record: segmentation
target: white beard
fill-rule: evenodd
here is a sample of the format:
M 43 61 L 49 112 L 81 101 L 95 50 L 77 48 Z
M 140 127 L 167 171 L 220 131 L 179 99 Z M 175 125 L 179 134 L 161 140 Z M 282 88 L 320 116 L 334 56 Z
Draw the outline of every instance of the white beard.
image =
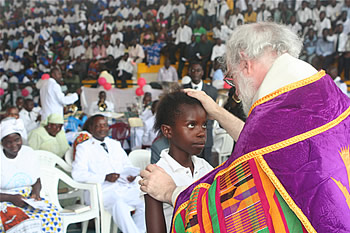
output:
M 253 100 L 255 95 L 257 91 L 258 90 L 254 87 L 253 78 L 244 76 L 242 73 L 243 72 L 237 72 L 236 79 L 237 77 L 237 84 L 239 92 L 239 99 L 242 100 L 242 107 L 244 112 L 247 117 L 249 112 L 249 111 L 253 104 Z

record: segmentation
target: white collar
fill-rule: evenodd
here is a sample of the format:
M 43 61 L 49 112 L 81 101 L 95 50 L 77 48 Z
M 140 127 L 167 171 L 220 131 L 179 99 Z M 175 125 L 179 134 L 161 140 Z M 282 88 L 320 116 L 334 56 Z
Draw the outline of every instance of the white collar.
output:
M 203 88 L 203 82 L 201 79 L 200 83 L 196 84 L 192 82 L 191 83 L 192 88 L 195 89 L 194 87 L 197 86 L 197 90 L 202 90 Z
M 95 138 L 91 135 L 92 144 L 96 144 L 100 145 L 101 143 L 105 143 L 106 142 L 106 138 L 105 137 L 103 141 L 101 141 Z
M 186 167 L 184 167 L 180 164 L 172 157 L 169 154 L 169 148 L 166 148 L 161 151 L 160 157 L 164 159 L 168 163 L 170 167 L 174 172 L 178 170 L 185 169 L 190 169 Z M 194 171 L 199 169 L 202 168 L 201 163 L 198 163 L 194 156 L 191 156 L 191 159 L 193 163 L 194 169 Z
M 272 66 L 266 75 L 253 100 L 253 103 L 265 96 L 273 92 L 282 87 L 301 80 L 309 77 L 317 73 L 317 70 L 309 64 L 286 53 L 276 59 Z

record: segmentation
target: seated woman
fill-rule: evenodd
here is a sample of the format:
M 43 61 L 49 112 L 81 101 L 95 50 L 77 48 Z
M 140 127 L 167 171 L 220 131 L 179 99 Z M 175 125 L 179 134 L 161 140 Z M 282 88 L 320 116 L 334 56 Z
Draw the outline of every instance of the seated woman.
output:
M 2 146 L 0 146 L 1 175 L 0 190 L 0 233 L 7 231 L 12 228 L 13 232 L 17 232 L 16 228 L 20 230 L 26 227 L 30 228 L 33 232 L 58 232 L 62 231 L 62 222 L 57 209 L 47 201 L 43 201 L 48 205 L 43 209 L 35 209 L 27 205 L 24 199 L 28 198 L 32 198 L 36 200 L 41 200 L 40 195 L 41 186 L 40 177 L 39 163 L 34 151 L 30 147 L 22 145 L 22 135 L 24 128 L 14 117 L 1 121 L 0 132 L 0 137 Z
M 63 157 L 66 152 L 70 147 L 66 138 L 64 130 L 62 128 L 64 121 L 63 116 L 54 113 L 49 115 L 45 121 L 41 123 L 41 124 L 38 128 L 31 131 L 28 138 L 28 144 L 32 149 L 37 150 L 44 150 L 49 151 L 59 156 L 59 157 Z

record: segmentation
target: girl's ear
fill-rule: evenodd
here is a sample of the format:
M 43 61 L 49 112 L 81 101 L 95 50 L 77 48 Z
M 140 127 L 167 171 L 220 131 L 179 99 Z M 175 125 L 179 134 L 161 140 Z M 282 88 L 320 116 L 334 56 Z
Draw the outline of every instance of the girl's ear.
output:
M 161 128 L 162 133 L 167 139 L 168 137 L 168 139 L 172 137 L 172 130 L 171 126 L 163 124 L 162 123 Z

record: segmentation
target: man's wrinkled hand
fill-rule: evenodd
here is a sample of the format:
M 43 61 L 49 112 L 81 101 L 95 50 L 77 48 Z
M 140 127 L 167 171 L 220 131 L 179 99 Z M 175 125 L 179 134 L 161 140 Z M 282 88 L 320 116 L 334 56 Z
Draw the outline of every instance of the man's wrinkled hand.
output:
M 144 192 L 148 193 L 153 198 L 162 202 L 171 203 L 172 195 L 176 187 L 175 183 L 171 177 L 166 173 L 164 169 L 161 168 L 154 164 L 151 164 L 147 166 L 145 170 L 141 171 L 141 177 L 144 178 L 138 182 L 141 186 L 141 190 Z
M 193 90 L 195 89 L 193 89 L 188 88 L 183 90 L 186 94 L 190 96 L 199 100 L 208 114 L 209 118 L 209 119 L 213 120 L 216 119 L 218 112 L 218 108 L 220 108 L 220 106 L 216 104 L 216 102 L 208 95 L 203 91 Z

